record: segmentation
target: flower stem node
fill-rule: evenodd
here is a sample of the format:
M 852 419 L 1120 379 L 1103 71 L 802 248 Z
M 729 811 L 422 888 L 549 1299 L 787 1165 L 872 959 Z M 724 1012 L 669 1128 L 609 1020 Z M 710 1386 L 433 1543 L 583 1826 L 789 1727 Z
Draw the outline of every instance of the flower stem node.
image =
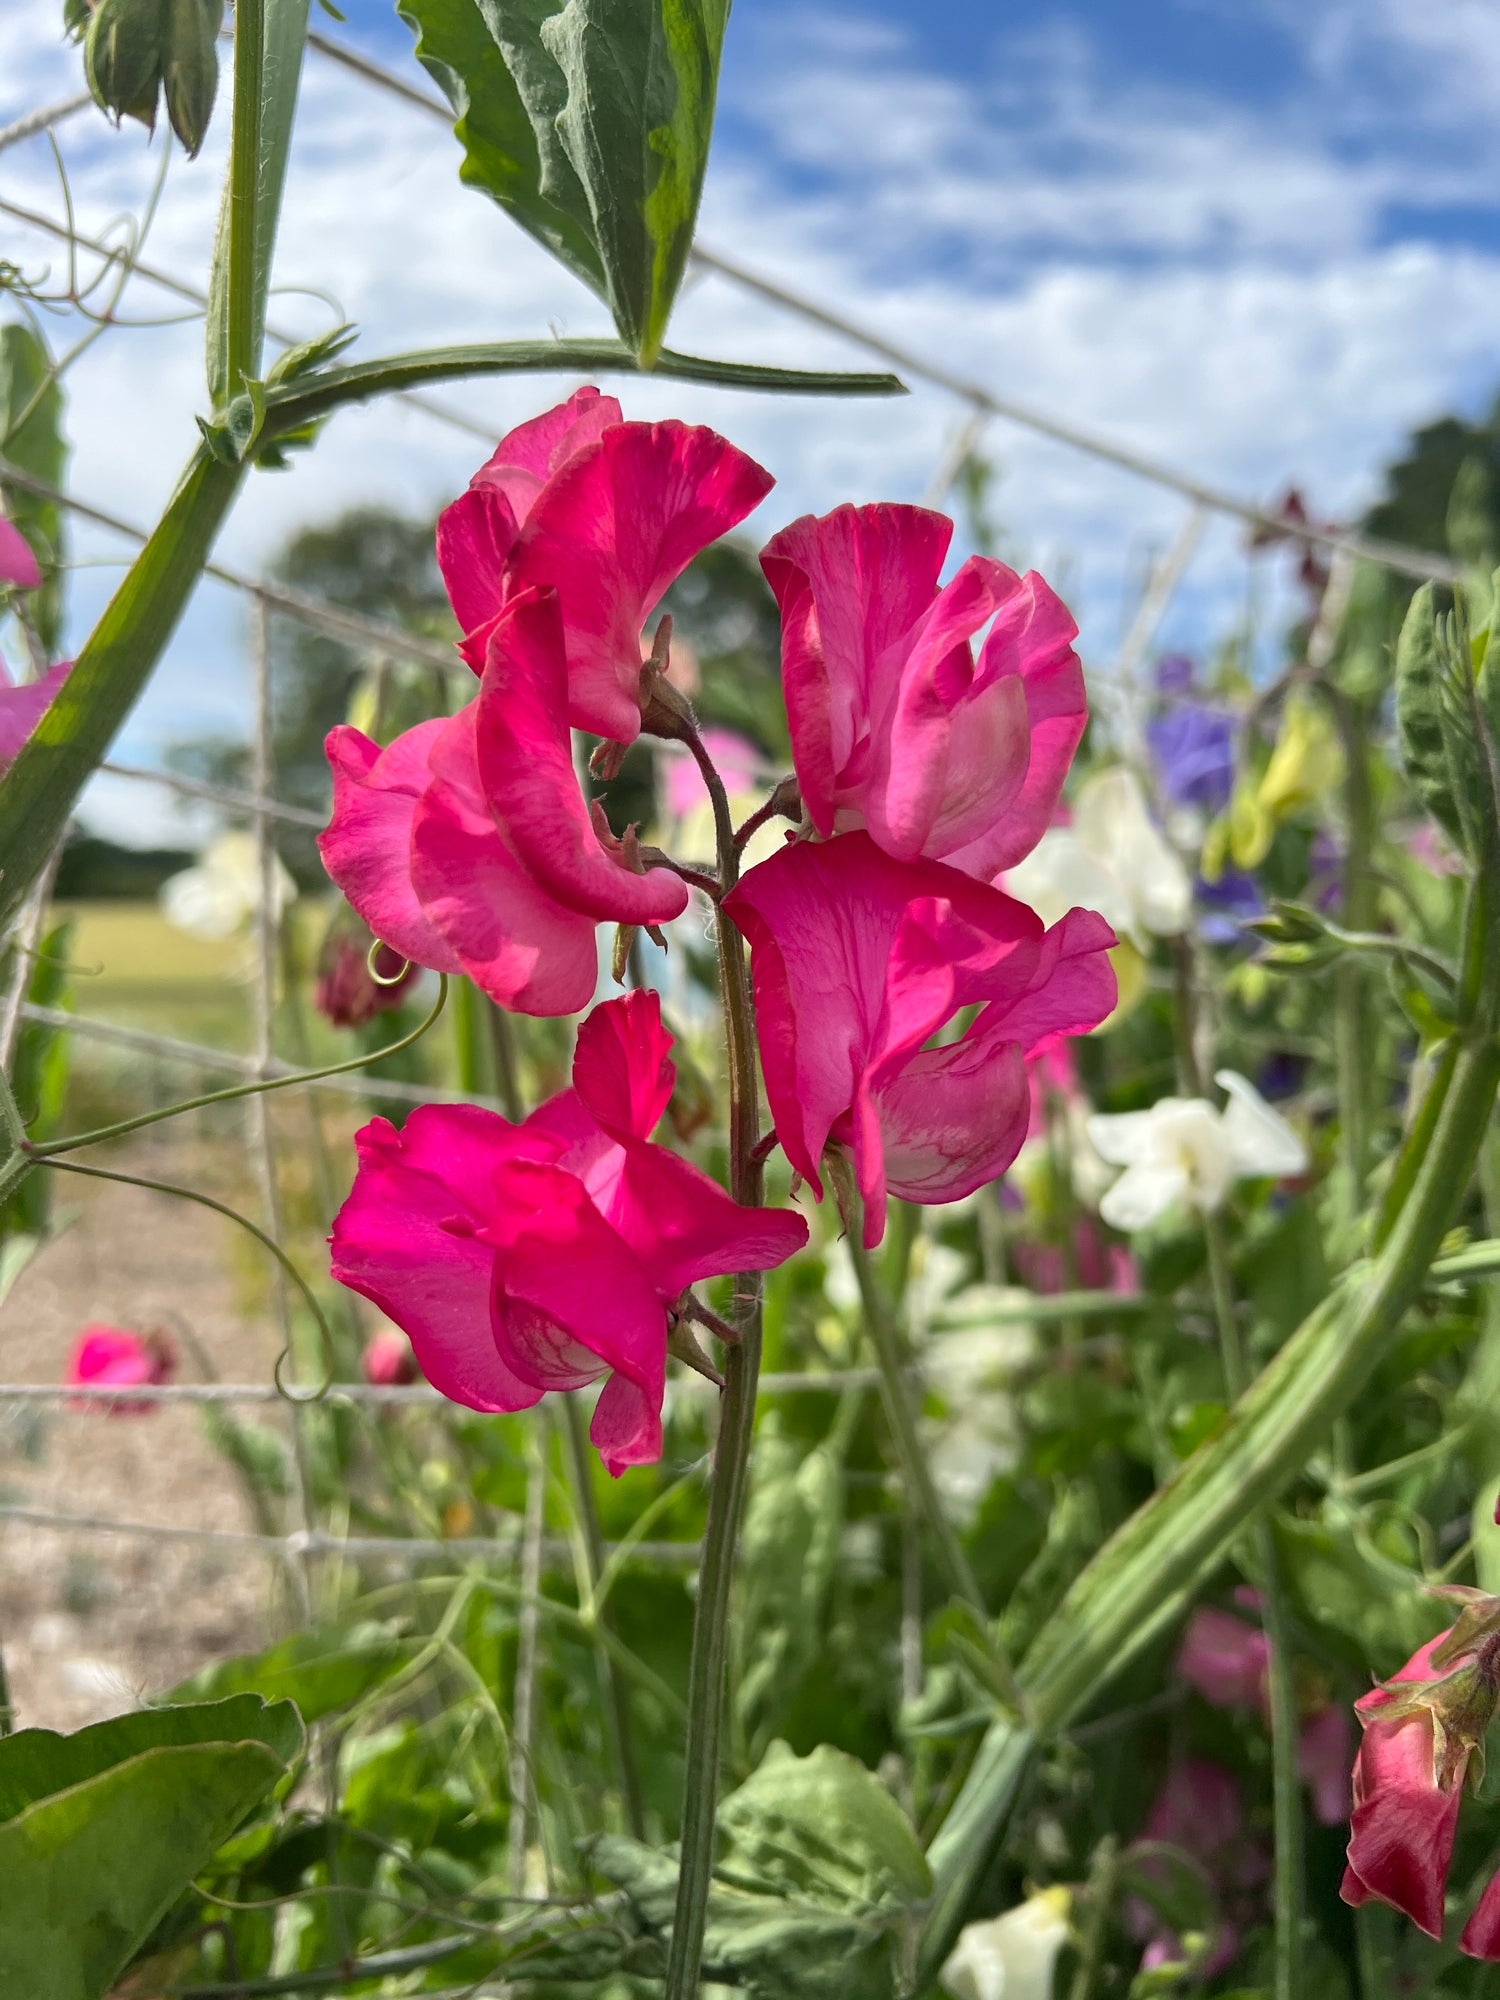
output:
M 724 1378 L 699 1343 L 688 1319 L 683 1314 L 674 1314 L 669 1321 L 667 1348 L 670 1355 L 723 1390 L 725 1386 Z

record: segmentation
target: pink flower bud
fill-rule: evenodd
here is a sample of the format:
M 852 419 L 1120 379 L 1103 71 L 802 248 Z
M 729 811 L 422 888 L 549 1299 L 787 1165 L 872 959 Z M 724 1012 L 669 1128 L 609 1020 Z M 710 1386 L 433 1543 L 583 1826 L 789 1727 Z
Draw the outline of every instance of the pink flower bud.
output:
M 376 1333 L 368 1342 L 361 1357 L 361 1371 L 367 1383 L 378 1386 L 410 1385 L 420 1379 L 420 1371 L 408 1337 L 394 1328 Z

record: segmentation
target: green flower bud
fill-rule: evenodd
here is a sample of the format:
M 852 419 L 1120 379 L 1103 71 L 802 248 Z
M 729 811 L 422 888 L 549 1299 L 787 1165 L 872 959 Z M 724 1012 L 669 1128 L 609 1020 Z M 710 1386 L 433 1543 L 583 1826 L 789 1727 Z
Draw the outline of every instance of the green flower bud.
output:
M 190 158 L 195 157 L 207 132 L 218 83 L 217 35 L 223 16 L 223 0 L 168 0 L 169 16 L 168 48 L 163 70 L 168 115 L 173 130 Z
M 206 133 L 216 93 L 218 74 L 217 36 L 223 14 L 223 0 L 94 0 L 90 17 L 77 0 L 71 0 L 67 23 L 77 31 L 86 22 L 84 45 L 85 75 L 96 101 L 118 119 L 129 116 L 154 129 L 163 84 L 171 127 L 191 158 L 197 154 Z

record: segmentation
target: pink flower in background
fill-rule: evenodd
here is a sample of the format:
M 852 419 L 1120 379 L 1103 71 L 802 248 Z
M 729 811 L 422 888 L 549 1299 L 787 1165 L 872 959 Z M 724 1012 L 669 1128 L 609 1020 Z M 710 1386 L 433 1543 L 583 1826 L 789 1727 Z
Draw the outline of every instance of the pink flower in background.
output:
M 360 1362 L 361 1373 L 367 1383 L 377 1386 L 399 1386 L 415 1383 L 421 1374 L 411 1344 L 406 1334 L 394 1329 L 386 1329 L 373 1335 L 364 1348 Z
M 71 670 L 72 662 L 59 662 L 33 681 L 17 684 L 12 681 L 4 663 L 0 660 L 0 775 L 9 768 L 30 736 Z
M 539 587 L 559 592 L 566 647 L 568 715 L 574 725 L 628 744 L 640 731 L 641 630 L 669 586 L 699 552 L 747 516 L 774 484 L 767 472 L 713 431 L 676 422 L 623 423 L 618 402 L 590 388 L 579 390 L 567 403 L 511 432 L 438 524 L 438 558 L 453 607 L 465 634 L 464 656 L 478 673 L 486 666 L 490 625 L 518 593 Z
M 28 541 L 10 520 L 0 514 L 0 587 L 11 586 L 24 590 L 37 588 L 41 581 L 41 571 Z
M 1245 1617 L 1209 1605 L 1197 1608 L 1189 1621 L 1176 1662 L 1177 1671 L 1211 1705 L 1228 1711 L 1256 1711 L 1269 1723 L 1268 1671 L 1272 1655 L 1268 1638 L 1254 1618 L 1261 1601 L 1256 1591 L 1243 1587 L 1235 1592 L 1235 1601 L 1251 1616 Z M 1300 1775 L 1309 1788 L 1315 1816 L 1323 1825 L 1336 1825 L 1348 1816 L 1350 1805 L 1349 1757 L 1350 1731 L 1344 1708 L 1324 1701 L 1304 1717 L 1299 1734 L 1298 1757 Z
M 176 1370 L 176 1354 L 170 1342 L 159 1331 L 142 1335 L 122 1329 L 92 1323 L 81 1330 L 70 1353 L 64 1379 L 71 1387 L 134 1387 L 165 1383 Z M 75 1407 L 89 1409 L 106 1408 L 113 1414 L 145 1414 L 150 1405 L 115 1404 L 88 1398 L 75 1399 Z
M 334 729 L 326 742 L 334 777 L 333 819 L 318 843 L 329 874 L 375 934 L 402 955 L 437 971 L 466 973 L 501 1005 L 536 1015 L 573 1013 L 587 1005 L 597 983 L 596 925 L 602 921 L 648 924 L 670 921 L 688 906 L 688 887 L 669 870 L 639 863 L 631 834 L 616 840 L 600 808 L 585 804 L 573 766 L 567 712 L 567 669 L 555 593 L 531 591 L 514 598 L 490 628 L 480 695 L 455 717 L 420 723 L 382 750 L 349 725 Z
M 1200 1978 L 1211 1978 L 1232 1964 L 1239 1942 L 1239 1919 L 1249 1914 L 1254 1895 L 1269 1871 L 1264 1846 L 1248 1837 L 1239 1786 L 1230 1771 L 1205 1759 L 1189 1758 L 1171 1767 L 1140 1836 L 1145 1841 L 1166 1843 L 1183 1849 L 1206 1872 L 1226 1914 L 1215 1932 L 1206 1961 L 1199 1968 Z M 1141 1968 L 1148 1971 L 1186 1958 L 1185 1946 L 1143 1898 L 1133 1898 L 1126 1910 L 1132 1930 L 1146 1941 Z M 1140 1865 L 1146 1873 L 1159 1872 L 1162 1864 L 1148 1859 Z
M 941 591 L 937 583 L 953 530 L 947 517 L 922 508 L 882 503 L 798 519 L 771 540 L 761 558 L 782 615 L 782 667 L 797 775 L 807 815 L 822 835 L 865 827 L 881 849 L 899 860 L 940 859 L 986 881 L 1022 860 L 1048 826 L 1087 716 L 1082 670 L 1072 645 L 1078 629 L 1066 608 L 1036 573 L 1021 577 L 994 559 L 972 556 Z M 970 643 L 987 623 L 991 629 L 975 657 Z
M 475 1409 L 495 1411 L 529 1408 L 549 1389 L 574 1390 L 607 1375 L 590 1433 L 611 1473 L 659 1458 L 669 1314 L 692 1283 L 731 1271 L 773 1268 L 806 1242 L 806 1223 L 792 1212 L 742 1207 L 699 1170 L 649 1139 L 671 1095 L 676 1073 L 656 994 L 641 990 L 595 1008 L 579 1031 L 571 1088 L 546 1101 L 519 1127 L 477 1107 L 419 1105 L 400 1131 L 378 1118 L 358 1135 L 359 1172 L 331 1237 L 333 1276 L 370 1299 L 410 1336 L 423 1373 L 444 1395 Z
M 700 730 L 701 740 L 731 799 L 751 789 L 764 759 L 756 745 L 736 731 L 708 725 Z M 682 820 L 708 802 L 708 791 L 694 758 L 680 750 L 667 761 L 665 781 L 666 811 L 672 820 Z
M 314 996 L 315 1007 L 334 1027 L 359 1027 L 380 1012 L 399 1008 L 419 974 L 419 968 L 383 943 L 375 948 L 375 969 L 382 975 L 379 981 L 371 974 L 370 953 L 375 941 L 369 929 L 347 910 L 341 910 L 332 922 L 320 952 Z
M 1084 1214 L 1075 1222 L 1068 1247 L 1054 1242 L 1019 1241 L 1012 1246 L 1011 1257 L 1020 1280 L 1031 1290 L 1042 1295 L 1054 1295 L 1073 1288 L 1133 1293 L 1141 1288 L 1136 1262 L 1125 1245 L 1107 1241 L 1093 1218 Z
M 822 1196 L 819 1162 L 829 1139 L 850 1150 L 865 1208 L 865 1243 L 881 1241 L 888 1193 L 925 1204 L 953 1201 L 994 1179 L 1015 1158 L 1028 1126 L 1025 1057 L 1054 1036 L 1091 1028 L 1114 1007 L 1116 982 L 1107 955 L 1115 934 L 1092 912 L 1074 910 L 1048 932 L 1031 909 L 939 862 L 901 864 L 882 852 L 866 833 L 853 833 L 828 842 L 797 842 L 749 871 L 722 906 L 751 944 L 755 1002 L 767 1091 L 781 1145 L 795 1170 Z M 961 1009 L 976 1002 L 983 1009 L 961 1038 L 935 1049 L 925 1044 Z

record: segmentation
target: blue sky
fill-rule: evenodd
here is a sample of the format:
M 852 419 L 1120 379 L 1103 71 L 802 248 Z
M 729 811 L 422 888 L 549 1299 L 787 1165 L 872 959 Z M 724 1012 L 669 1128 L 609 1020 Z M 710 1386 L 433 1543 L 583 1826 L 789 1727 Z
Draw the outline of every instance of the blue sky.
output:
M 705 240 L 994 386 L 1262 501 L 1297 481 L 1320 513 L 1356 515 L 1409 428 L 1453 407 L 1477 413 L 1500 385 L 1500 46 L 1492 0 L 1159 0 L 1154 5 L 853 1 L 838 6 L 738 0 L 730 24 L 718 131 L 701 223 Z M 361 350 L 603 326 L 601 309 L 479 195 L 457 184 L 457 147 L 444 129 L 310 58 L 278 280 L 328 289 L 362 329 Z M 1148 559 L 1168 544 L 1183 519 L 1179 499 L 998 422 L 984 436 L 1009 547 L 1065 587 L 1082 623 L 1087 664 L 1103 680 Z M 712 421 L 763 459 L 780 482 L 751 526 L 762 537 L 796 513 L 850 498 L 921 498 L 964 415 L 934 389 L 889 405 L 803 404 L 640 383 L 624 390 L 628 413 Z M 69 373 L 76 490 L 143 521 L 171 488 L 203 401 L 198 327 L 112 331 Z M 465 484 L 477 447 L 396 407 L 340 419 L 292 476 L 256 476 L 221 545 L 226 558 L 253 568 L 297 528 L 361 499 L 432 509 Z M 206 587 L 118 747 L 121 757 L 151 763 L 173 736 L 244 725 L 243 620 L 232 598 Z M 693 282 L 679 305 L 673 344 L 754 358 L 859 366 L 857 351 L 709 278 Z M 134 126 L 117 135 L 90 113 L 59 134 L 79 215 L 92 227 L 143 202 L 157 158 Z M 206 271 L 226 119 L 196 163 L 173 162 L 148 255 L 190 279 Z M 0 121 L 76 87 L 77 54 L 58 41 L 56 0 L 13 0 Z M 1225 523 L 1206 533 L 1162 637 L 1201 647 L 1239 613 L 1248 589 L 1242 537 Z M 0 156 L 0 195 L 55 214 L 62 206 L 50 153 L 36 140 Z M 144 840 L 179 824 L 165 803 L 102 781 L 89 804 L 100 827 Z M 386 0 L 351 0 L 343 34 L 423 81 Z M 475 386 L 466 405 L 496 432 L 572 385 L 563 380 Z M 80 534 L 72 622 L 81 637 L 118 571 L 108 537 Z M 35 273 L 56 249 L 0 217 L 0 252 Z M 326 307 L 289 290 L 277 315 L 300 329 L 326 323 Z M 1259 584 L 1274 626 L 1278 583 L 1269 571 Z M 142 288 L 133 309 L 160 309 Z

